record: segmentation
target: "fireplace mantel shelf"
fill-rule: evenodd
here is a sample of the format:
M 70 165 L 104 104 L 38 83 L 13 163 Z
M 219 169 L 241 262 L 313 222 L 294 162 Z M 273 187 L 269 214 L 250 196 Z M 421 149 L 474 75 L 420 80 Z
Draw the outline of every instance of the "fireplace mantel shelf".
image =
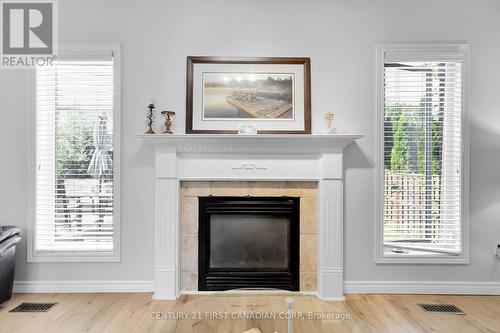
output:
M 198 135 L 186 134 L 176 134 L 172 135 L 164 134 L 138 134 L 135 136 L 153 145 L 158 146 L 177 147 L 178 151 L 191 152 L 210 152 L 214 151 L 241 152 L 308 152 L 312 152 L 321 151 L 329 149 L 343 149 L 354 141 L 363 137 L 363 135 L 344 134 L 322 135 L 302 135 L 298 134 L 266 135 L 260 135 L 202 134 Z

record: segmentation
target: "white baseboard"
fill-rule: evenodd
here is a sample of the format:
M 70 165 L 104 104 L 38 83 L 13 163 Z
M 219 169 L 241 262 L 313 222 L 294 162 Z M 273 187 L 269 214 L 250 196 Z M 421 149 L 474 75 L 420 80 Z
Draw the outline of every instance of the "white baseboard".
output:
M 500 295 L 500 282 L 467 282 L 445 281 L 346 281 L 344 284 L 344 293 L 351 294 L 389 293 L 396 294 L 433 294 L 466 295 Z M 97 293 L 120 292 L 154 292 L 154 281 L 15 281 L 13 292 L 16 293 Z M 186 291 L 181 291 L 181 294 L 209 294 L 212 292 Z M 301 294 L 312 295 L 316 295 L 316 292 L 300 292 Z
M 366 294 L 375 293 L 414 294 L 438 294 L 461 295 L 500 295 L 500 282 L 467 282 L 445 281 L 345 281 L 344 286 L 344 290 L 345 294 L 354 293 Z
M 154 292 L 154 281 L 14 281 L 13 293 L 96 293 L 119 292 Z

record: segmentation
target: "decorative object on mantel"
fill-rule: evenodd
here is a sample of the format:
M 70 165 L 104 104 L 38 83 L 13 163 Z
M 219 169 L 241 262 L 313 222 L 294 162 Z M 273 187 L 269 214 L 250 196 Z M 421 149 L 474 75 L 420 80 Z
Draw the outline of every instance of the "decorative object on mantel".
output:
M 248 58 L 204 57 L 187 57 L 187 87 L 186 134 L 237 134 L 239 126 L 244 123 L 258 123 L 258 134 L 311 134 L 310 58 L 274 58 L 264 57 Z
M 165 131 L 162 133 L 167 134 L 173 134 L 173 132 L 171 130 L 172 123 L 171 116 L 172 118 L 175 114 L 175 112 L 173 111 L 163 111 L 160 113 L 166 117 L 164 124 L 165 126 Z
M 148 130 L 144 133 L 147 134 L 155 134 L 155 133 L 153 129 L 154 119 L 154 110 L 155 108 L 153 99 L 150 99 L 149 102 L 148 106 L 147 106 L 149 110 L 147 114 L 147 118 L 146 125 L 148 126 Z
M 329 112 L 325 114 L 325 125 L 324 134 L 336 134 L 336 129 L 334 126 L 334 114 L 331 112 Z
M 257 127 L 256 128 L 255 124 L 247 123 L 243 123 L 245 124 L 240 124 L 238 128 L 238 134 L 241 135 L 256 135 L 258 134 Z

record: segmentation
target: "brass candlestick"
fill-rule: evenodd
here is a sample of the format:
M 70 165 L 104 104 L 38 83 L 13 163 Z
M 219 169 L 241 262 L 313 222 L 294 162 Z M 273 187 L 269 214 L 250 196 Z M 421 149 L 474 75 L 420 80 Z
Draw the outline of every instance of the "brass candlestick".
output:
M 148 129 L 145 133 L 146 134 L 155 134 L 154 129 L 153 131 L 154 115 L 153 111 L 155 107 L 154 104 L 150 104 L 146 107 L 148 107 L 149 111 L 147 115 L 147 119 L 146 124 L 149 128 Z
M 172 123 L 171 116 L 175 116 L 175 112 L 171 111 L 163 111 L 160 113 L 166 117 L 165 123 L 164 121 L 165 127 L 165 131 L 162 133 L 167 134 L 173 134 L 173 132 L 171 130 Z

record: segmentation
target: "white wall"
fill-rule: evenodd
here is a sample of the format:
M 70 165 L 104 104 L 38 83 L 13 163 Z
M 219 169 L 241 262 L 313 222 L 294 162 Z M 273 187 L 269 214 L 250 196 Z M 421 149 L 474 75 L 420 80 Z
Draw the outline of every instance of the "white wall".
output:
M 25 240 L 18 248 L 16 280 L 153 280 L 153 151 L 133 135 L 144 130 L 144 107 L 149 97 L 155 97 L 160 109 L 173 109 L 178 113 L 176 131 L 183 132 L 185 101 L 185 60 L 187 55 L 264 56 L 310 56 L 312 61 L 312 85 L 313 131 L 322 128 L 324 112 L 334 111 L 339 126 L 367 136 L 355 146 L 348 147 L 346 156 L 345 251 L 346 280 L 421 280 L 498 281 L 500 277 L 500 261 L 493 256 L 493 242 L 500 239 L 500 71 L 500 0 L 318 0 L 310 1 L 288 0 L 255 0 L 249 1 L 219 0 L 124 1 L 116 0 L 60 0 L 60 41 L 65 42 L 120 42 L 122 46 L 122 257 L 121 263 L 83 264 L 26 264 Z M 472 249 L 470 265 L 427 266 L 423 265 L 375 265 L 373 260 L 375 121 L 374 47 L 378 42 L 429 41 L 468 41 L 472 48 L 471 131 L 471 197 Z M 4 157 L 0 167 L 0 224 L 26 225 L 26 81 L 22 71 L 4 70 L 0 72 L 0 146 Z

